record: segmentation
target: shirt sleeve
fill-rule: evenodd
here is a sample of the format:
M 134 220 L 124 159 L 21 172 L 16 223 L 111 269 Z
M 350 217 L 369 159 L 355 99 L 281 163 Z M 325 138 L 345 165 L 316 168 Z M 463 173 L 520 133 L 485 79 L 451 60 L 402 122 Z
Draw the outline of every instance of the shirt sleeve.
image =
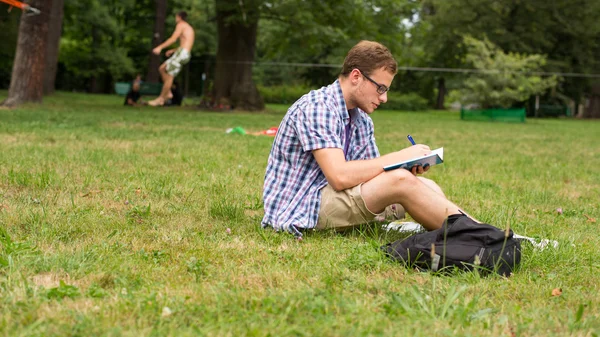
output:
M 327 148 L 343 148 L 341 137 L 341 122 L 337 113 L 322 102 L 314 102 L 302 107 L 296 116 L 294 123 L 298 137 L 304 151 L 306 152 L 318 149 Z

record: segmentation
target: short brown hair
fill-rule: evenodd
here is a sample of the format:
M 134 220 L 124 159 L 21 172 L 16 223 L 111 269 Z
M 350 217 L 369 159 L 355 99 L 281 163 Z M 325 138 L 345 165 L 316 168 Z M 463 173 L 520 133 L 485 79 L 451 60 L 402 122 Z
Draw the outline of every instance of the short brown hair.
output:
M 397 72 L 397 63 L 393 56 L 387 47 L 377 42 L 362 40 L 353 47 L 350 50 L 345 58 L 342 70 L 340 74 L 342 76 L 348 76 L 353 69 L 357 69 L 367 75 L 369 75 L 377 69 L 384 68 L 390 73 L 395 75 Z
M 183 20 L 186 21 L 187 17 L 187 12 L 185 11 L 181 11 L 176 14 Z

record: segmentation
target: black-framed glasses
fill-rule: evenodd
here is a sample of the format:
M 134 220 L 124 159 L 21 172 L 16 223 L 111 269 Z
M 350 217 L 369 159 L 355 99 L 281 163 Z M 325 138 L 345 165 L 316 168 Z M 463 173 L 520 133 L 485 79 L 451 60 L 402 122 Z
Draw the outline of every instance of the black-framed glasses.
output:
M 363 76 L 377 87 L 377 89 L 376 89 L 378 94 L 382 95 L 389 91 L 389 88 L 385 85 L 380 84 L 375 81 L 361 71 L 361 73 Z

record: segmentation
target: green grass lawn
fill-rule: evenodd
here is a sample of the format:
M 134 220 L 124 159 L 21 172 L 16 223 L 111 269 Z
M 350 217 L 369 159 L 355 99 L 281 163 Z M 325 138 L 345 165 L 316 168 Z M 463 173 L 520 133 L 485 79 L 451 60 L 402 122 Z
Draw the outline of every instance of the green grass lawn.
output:
M 600 205 L 600 122 L 575 120 L 529 120 L 523 124 L 463 122 L 455 112 L 377 112 L 373 115 L 380 152 L 385 153 L 409 146 L 406 136 L 409 132 L 418 142 L 445 149 L 445 164 L 434 167 L 425 175 L 438 182 L 449 198 L 480 219 L 503 228 L 508 225 L 519 234 L 560 241 L 560 248 L 537 251 L 525 245 L 522 266 L 511 278 L 481 277 L 474 273 L 445 276 L 416 272 L 386 259 L 375 248 L 400 236 L 370 229 L 346 234 L 311 232 L 301 242 L 288 235 L 260 229 L 263 178 L 272 137 L 226 134 L 225 129 L 240 126 L 252 132 L 278 125 L 285 111 L 285 106 L 273 106 L 261 114 L 201 112 L 193 108 L 123 108 L 122 97 L 60 93 L 44 99 L 44 105 L 28 105 L 0 112 L 0 336 L 242 336 L 413 336 L 597 336 L 600 332 Z M 562 288 L 561 296 L 551 296 L 554 288 Z

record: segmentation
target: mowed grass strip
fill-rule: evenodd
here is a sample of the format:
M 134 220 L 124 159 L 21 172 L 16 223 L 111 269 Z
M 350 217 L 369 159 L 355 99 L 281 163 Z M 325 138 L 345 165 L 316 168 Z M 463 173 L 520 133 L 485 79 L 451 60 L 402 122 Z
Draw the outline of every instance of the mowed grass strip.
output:
M 509 226 L 519 234 L 560 241 L 559 248 L 537 251 L 525 245 L 521 268 L 511 278 L 481 277 L 475 273 L 445 276 L 416 272 L 388 260 L 377 251 L 379 246 L 402 236 L 371 227 L 345 234 L 308 232 L 301 242 L 286 234 L 261 229 L 263 176 L 272 142 L 271 137 L 228 134 L 224 130 L 237 126 L 256 132 L 279 124 L 286 106 L 270 106 L 264 114 L 202 112 L 194 108 L 123 108 L 122 97 L 60 93 L 44 99 L 44 103 L 0 112 L 0 333 L 5 336 L 138 336 L 143 335 L 206 336 L 352 336 L 356 335 L 591 336 L 600 334 L 599 272 L 600 192 L 600 122 L 556 119 L 529 120 L 524 124 L 463 122 L 455 112 L 377 112 L 373 114 L 380 151 L 385 153 L 409 146 L 406 136 L 409 132 L 417 142 L 445 148 L 445 162 L 425 175 L 439 183 L 449 198 L 482 220 L 503 228 Z

